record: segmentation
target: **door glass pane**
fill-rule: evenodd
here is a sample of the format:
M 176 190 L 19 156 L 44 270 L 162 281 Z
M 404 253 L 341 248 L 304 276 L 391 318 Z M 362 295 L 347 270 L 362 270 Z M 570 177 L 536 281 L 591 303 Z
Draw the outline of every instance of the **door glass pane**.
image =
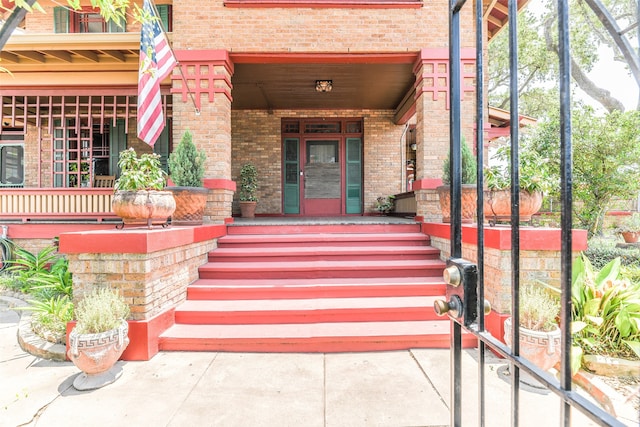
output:
M 286 164 L 285 169 L 286 167 L 285 176 L 285 183 L 288 184 L 297 184 L 298 174 L 297 168 L 297 164 L 293 163 L 288 163 L 290 164 Z
M 333 140 L 329 141 L 311 141 L 307 142 L 307 147 L 305 171 L 305 198 L 310 199 L 336 199 L 341 197 L 341 170 L 338 153 L 338 141 Z

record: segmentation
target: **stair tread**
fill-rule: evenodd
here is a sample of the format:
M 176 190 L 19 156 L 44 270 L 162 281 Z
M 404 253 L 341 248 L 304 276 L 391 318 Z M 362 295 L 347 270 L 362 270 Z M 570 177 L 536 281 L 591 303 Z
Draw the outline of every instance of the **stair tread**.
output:
M 240 242 L 267 241 L 292 241 L 296 242 L 301 240 L 316 241 L 365 241 L 369 240 L 374 241 L 395 240 L 399 239 L 404 240 L 422 240 L 426 241 L 430 240 L 428 236 L 419 232 L 407 232 L 405 233 L 309 233 L 287 234 L 229 234 L 220 238 L 219 242 L 223 243 L 236 241 Z
M 397 254 L 401 253 L 422 254 L 439 254 L 439 250 L 429 246 L 389 246 L 378 245 L 374 246 L 360 247 L 338 246 L 320 246 L 298 247 L 253 248 L 225 247 L 218 248 L 211 252 L 211 255 L 216 256 L 220 255 L 225 256 L 229 255 L 238 256 L 238 255 L 251 256 L 255 254 L 266 256 L 279 256 L 292 253 L 301 255 L 328 254 L 334 255 L 341 254 L 360 254 L 364 252 L 371 253 L 371 252 Z
M 290 324 L 233 324 L 229 325 L 193 324 L 175 324 L 161 334 L 160 338 L 207 339 L 232 339 L 265 338 L 271 339 L 292 338 L 338 337 L 413 336 L 442 334 L 447 336 L 450 331 L 450 320 L 405 321 L 353 322 L 302 323 Z
M 215 311 L 234 312 L 294 311 L 348 309 L 358 310 L 362 309 L 389 308 L 432 307 L 434 300 L 438 297 L 426 296 L 417 297 L 397 297 L 331 298 L 290 299 L 254 300 L 187 300 L 177 307 L 176 311 L 206 312 Z
M 402 268 L 433 268 L 442 266 L 444 268 L 445 263 L 439 259 L 425 259 L 423 260 L 376 260 L 372 261 L 368 260 L 308 260 L 302 261 L 294 260 L 272 261 L 250 261 L 241 263 L 241 270 L 245 271 L 250 270 L 263 270 L 267 271 L 278 270 L 284 270 L 288 271 L 302 269 L 300 270 L 313 269 L 355 269 L 359 267 L 369 269 L 382 269 L 386 270 L 393 267 Z M 201 269 L 222 270 L 229 269 L 234 271 L 239 269 L 239 263 L 235 262 L 209 262 L 200 267 Z
M 443 280 L 441 276 L 421 276 L 410 277 L 389 277 L 357 278 L 318 278 L 298 279 L 294 278 L 272 279 L 217 279 L 213 278 L 207 279 L 199 279 L 189 286 L 193 288 L 208 287 L 240 288 L 249 287 L 298 288 L 323 287 L 350 286 L 391 286 L 414 285 L 440 285 L 444 284 Z

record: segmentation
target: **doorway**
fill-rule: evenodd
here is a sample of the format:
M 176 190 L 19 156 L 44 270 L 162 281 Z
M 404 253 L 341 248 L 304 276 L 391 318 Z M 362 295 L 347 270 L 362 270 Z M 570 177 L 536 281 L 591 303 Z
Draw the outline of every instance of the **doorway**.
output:
M 361 119 L 357 122 L 359 126 L 353 126 L 354 122 L 340 120 L 318 123 L 317 119 L 313 122 L 287 122 L 283 126 L 283 137 L 283 210 L 285 214 L 296 214 L 306 216 L 338 216 L 350 214 L 362 214 L 362 150 Z

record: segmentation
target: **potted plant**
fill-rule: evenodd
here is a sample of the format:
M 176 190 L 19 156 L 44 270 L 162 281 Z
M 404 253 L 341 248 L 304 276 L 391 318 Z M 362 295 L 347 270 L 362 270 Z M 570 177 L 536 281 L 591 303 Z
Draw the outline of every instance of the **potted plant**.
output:
M 251 163 L 245 163 L 242 168 L 240 174 L 241 179 L 239 197 L 241 213 L 242 217 L 247 218 L 254 218 L 256 206 L 258 200 L 257 193 L 258 186 L 257 179 L 257 168 Z
M 69 335 L 69 341 L 70 347 L 67 352 L 67 357 L 83 372 L 74 379 L 73 386 L 79 390 L 95 389 L 109 384 L 118 379 L 122 373 L 121 367 L 114 367 L 116 363 L 129 343 L 127 318 L 129 314 L 129 307 L 120 294 L 113 290 L 105 288 L 101 288 L 93 291 L 78 303 L 75 309 L 76 324 Z
M 469 147 L 463 138 L 461 142 L 462 196 L 461 194 L 462 223 L 472 223 L 476 214 L 477 206 L 476 182 L 477 180 L 477 168 L 476 161 Z M 450 215 L 450 185 L 451 181 L 450 176 L 450 153 L 448 153 L 443 165 L 442 186 L 437 187 L 442 215 L 442 221 L 448 224 L 451 220 Z
M 547 370 L 554 366 L 560 359 L 561 332 L 558 326 L 557 321 L 560 311 L 559 299 L 555 290 L 549 289 L 547 285 L 540 283 L 539 285 L 529 284 L 521 287 L 519 295 L 520 299 L 519 310 L 520 355 L 526 358 L 543 370 Z M 506 344 L 511 345 L 512 318 L 508 317 L 504 323 L 505 333 L 504 337 Z
M 377 197 L 376 201 L 375 208 L 377 212 L 382 215 L 386 215 L 393 211 L 395 206 L 395 197 L 393 194 L 388 196 L 381 196 Z
M 203 149 L 198 151 L 192 140 L 192 134 L 187 130 L 176 148 L 170 155 L 168 159 L 171 180 L 176 186 L 167 187 L 166 190 L 171 191 L 176 202 L 176 208 L 172 216 L 172 225 L 202 225 L 203 217 L 207 199 L 208 191 L 203 185 L 206 155 Z
M 114 185 L 115 194 L 112 200 L 112 209 L 123 221 L 123 225 L 146 225 L 150 228 L 155 224 L 167 225 L 169 218 L 175 210 L 175 201 L 171 192 L 167 191 L 162 191 L 165 186 L 166 175 L 160 164 L 160 156 L 156 154 L 142 154 L 139 158 L 132 147 L 121 152 L 118 164 L 121 173 Z
M 488 218 L 491 225 L 498 221 L 511 221 L 511 183 L 509 167 L 510 151 L 509 145 L 499 148 L 494 156 L 495 164 L 484 169 L 485 182 L 486 188 L 484 192 L 484 210 L 485 218 Z M 531 221 L 532 215 L 538 212 L 542 205 L 544 193 L 549 190 L 551 183 L 550 175 L 546 160 L 541 157 L 536 151 L 524 147 L 520 152 L 520 167 L 519 171 L 520 191 L 520 203 L 519 212 L 521 221 Z
M 637 243 L 640 238 L 640 213 L 633 213 L 623 221 L 615 228 L 615 232 L 620 235 L 624 239 L 625 243 Z

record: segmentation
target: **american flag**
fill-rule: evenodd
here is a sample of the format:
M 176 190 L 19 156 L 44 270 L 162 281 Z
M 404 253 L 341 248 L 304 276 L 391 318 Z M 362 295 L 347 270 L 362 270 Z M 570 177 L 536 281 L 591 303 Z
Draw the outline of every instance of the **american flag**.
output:
M 137 133 L 139 138 L 148 144 L 153 146 L 161 133 L 165 125 L 160 92 L 160 83 L 170 74 L 177 62 L 171 50 L 167 39 L 160 26 L 158 19 L 154 19 L 148 22 L 143 22 L 141 32 L 141 39 L 138 86 Z M 157 17 L 154 9 L 149 0 L 144 0 L 143 8 L 146 16 Z

